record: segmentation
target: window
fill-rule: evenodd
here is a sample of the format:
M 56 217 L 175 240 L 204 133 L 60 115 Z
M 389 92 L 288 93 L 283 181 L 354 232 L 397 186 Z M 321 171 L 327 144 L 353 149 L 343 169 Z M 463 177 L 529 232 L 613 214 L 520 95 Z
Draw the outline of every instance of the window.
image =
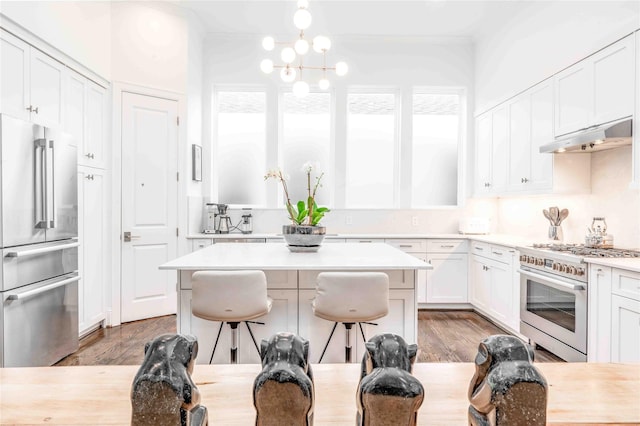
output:
M 217 166 L 218 194 L 217 200 L 221 203 L 243 205 L 266 205 L 266 196 L 265 185 L 263 177 L 266 170 L 266 96 L 264 92 L 256 91 L 216 91 L 214 95 L 217 109 L 217 141 L 214 161 Z
M 460 137 L 461 97 L 460 93 L 437 93 L 413 92 L 413 115 L 412 166 L 412 208 L 426 208 L 436 206 L 457 206 L 458 170 L 458 149 Z
M 395 164 L 395 158 L 398 148 L 396 126 L 397 117 L 396 95 L 392 93 L 349 93 L 347 99 L 348 105 L 347 122 L 346 161 L 345 206 L 349 208 L 394 208 Z
M 303 98 L 299 98 L 289 92 L 282 95 L 282 125 L 280 155 L 283 169 L 290 177 L 290 181 L 297 184 L 289 188 L 291 200 L 295 202 L 299 200 L 306 200 L 307 196 L 306 187 L 306 176 L 302 169 L 303 164 L 310 161 L 318 164 L 319 172 L 325 172 L 322 182 L 323 190 L 318 192 L 316 202 L 320 205 L 329 205 L 332 187 L 331 170 L 331 95 L 327 93 L 310 93 Z M 316 182 L 311 182 L 312 187 Z

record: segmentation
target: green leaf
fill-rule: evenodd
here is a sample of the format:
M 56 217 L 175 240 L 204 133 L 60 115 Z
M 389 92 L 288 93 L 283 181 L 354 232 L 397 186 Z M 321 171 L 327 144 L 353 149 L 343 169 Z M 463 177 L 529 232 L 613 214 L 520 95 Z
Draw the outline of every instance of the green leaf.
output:
M 304 202 L 304 201 L 301 200 L 297 202 L 297 206 L 298 212 L 303 212 L 301 211 L 306 210 L 306 206 Z
M 303 209 L 303 210 L 299 212 L 297 217 L 296 222 L 299 224 L 301 224 L 304 219 L 306 218 L 308 214 L 308 210 L 307 209 Z
M 331 211 L 328 208 L 324 207 L 317 207 L 319 208 L 315 208 L 314 211 L 317 212 L 322 213 Z

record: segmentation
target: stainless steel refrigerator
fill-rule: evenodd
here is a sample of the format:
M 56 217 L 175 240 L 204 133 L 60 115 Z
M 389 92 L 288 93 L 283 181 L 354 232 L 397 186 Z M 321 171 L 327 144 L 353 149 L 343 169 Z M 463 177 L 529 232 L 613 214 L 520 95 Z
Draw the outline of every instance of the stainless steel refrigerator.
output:
M 77 145 L 71 137 L 58 131 L 0 114 L 0 182 L 0 252 L 2 256 L 2 266 L 0 272 L 0 366 L 10 367 L 51 365 L 78 349 L 78 252 Z

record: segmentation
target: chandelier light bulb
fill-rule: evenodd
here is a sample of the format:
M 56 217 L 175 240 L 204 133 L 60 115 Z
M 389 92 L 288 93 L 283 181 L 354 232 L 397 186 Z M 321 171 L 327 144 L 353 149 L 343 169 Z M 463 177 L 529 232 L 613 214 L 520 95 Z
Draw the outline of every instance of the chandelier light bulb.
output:
M 311 15 L 309 11 L 301 8 L 296 11 L 293 18 L 294 24 L 298 29 L 303 30 L 307 29 L 311 24 L 312 19 Z
M 293 93 L 296 97 L 302 97 L 306 96 L 309 92 L 309 86 L 306 82 L 302 81 L 298 81 L 293 85 L 292 89 Z
M 287 47 L 282 50 L 281 54 L 281 58 L 286 64 L 290 64 L 291 63 L 295 60 L 296 56 L 294 49 L 290 47 Z
M 281 78 L 284 82 L 289 83 L 295 80 L 296 76 L 296 72 L 294 68 L 288 67 L 286 67 L 281 70 L 280 74 Z
M 328 79 L 324 78 L 323 78 L 319 80 L 318 84 L 320 89 L 322 90 L 326 90 L 330 87 L 330 83 Z
M 309 50 L 309 43 L 304 39 L 300 39 L 295 42 L 294 48 L 296 52 L 300 55 L 305 55 Z
M 268 36 L 264 38 L 262 42 L 262 45 L 265 50 L 270 51 L 274 49 L 275 45 L 275 41 L 273 37 L 269 36 Z
M 265 59 L 260 63 L 260 67 L 263 72 L 267 74 L 270 74 L 273 70 L 274 68 L 273 61 L 269 59 Z
M 319 36 L 314 37 L 313 42 L 313 49 L 318 53 L 322 53 L 329 50 L 331 46 L 331 42 L 329 38 L 328 37 L 319 35 Z
M 338 76 L 343 76 L 347 74 L 348 70 L 348 65 L 344 62 L 338 62 L 335 67 L 336 69 L 335 71 Z
M 309 4 L 309 1 L 307 0 L 298 0 L 297 3 L 297 7 L 300 9 L 304 9 L 308 8 Z

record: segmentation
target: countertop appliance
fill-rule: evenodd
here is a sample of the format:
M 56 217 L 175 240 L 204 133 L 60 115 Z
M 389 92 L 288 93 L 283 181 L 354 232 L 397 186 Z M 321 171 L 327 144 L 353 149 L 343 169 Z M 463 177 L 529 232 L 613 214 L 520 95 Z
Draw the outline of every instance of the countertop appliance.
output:
M 530 339 L 531 344 L 538 344 L 567 361 L 587 361 L 587 302 L 588 268 L 584 259 L 588 257 L 640 257 L 640 252 L 631 250 L 615 249 L 590 248 L 580 244 L 544 244 L 535 244 L 531 247 L 518 247 L 520 254 L 520 289 L 521 293 L 520 314 L 520 332 Z
M 0 114 L 0 178 L 1 182 L 0 235 L 0 251 L 2 255 L 2 266 L 0 272 L 0 367 L 49 366 L 78 349 L 78 250 L 77 145 L 69 136 L 54 130 Z
M 560 136 L 553 142 L 540 146 L 539 153 L 557 153 L 566 152 L 587 153 L 614 148 L 621 146 L 632 144 L 632 118 L 626 118 L 624 119 L 591 127 L 566 135 Z

